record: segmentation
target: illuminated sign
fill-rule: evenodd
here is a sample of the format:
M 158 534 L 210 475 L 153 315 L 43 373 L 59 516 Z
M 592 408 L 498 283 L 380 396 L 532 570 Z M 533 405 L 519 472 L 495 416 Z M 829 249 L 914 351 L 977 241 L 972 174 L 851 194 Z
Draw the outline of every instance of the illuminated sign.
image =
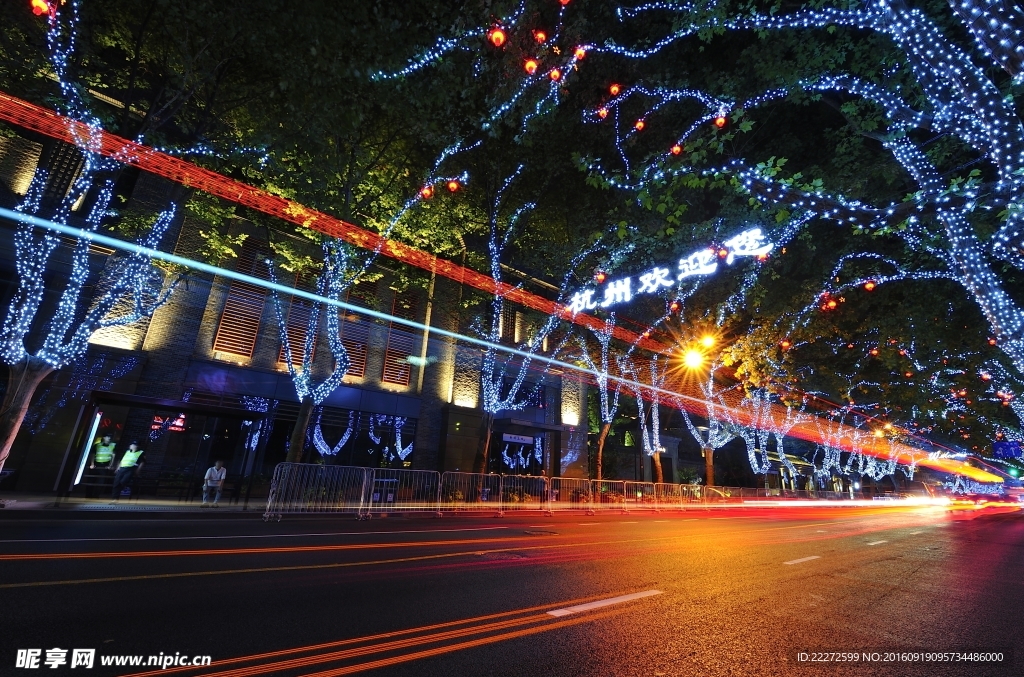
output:
M 173 432 L 183 432 L 185 429 L 185 414 L 181 414 L 165 425 L 165 418 L 157 415 L 153 416 L 153 421 L 151 425 L 151 430 L 160 430 L 162 429 Z
M 631 276 L 610 281 L 604 288 L 604 298 L 598 301 L 595 289 L 585 289 L 574 294 L 570 299 L 569 307 L 573 314 L 597 308 L 607 308 L 631 301 L 634 295 L 651 294 L 677 285 L 688 277 L 711 275 L 717 271 L 720 258 L 729 266 L 738 257 L 752 257 L 763 258 L 774 248 L 774 244 L 766 241 L 759 227 L 742 232 L 726 241 L 720 248 L 713 247 L 700 250 L 679 260 L 675 279 L 671 279 L 671 269 L 657 266 L 638 276 L 639 286 L 634 293 Z
M 534 437 L 504 433 L 501 439 L 505 442 L 523 444 L 534 444 Z
M 993 455 L 997 458 L 1022 458 L 1022 452 L 1021 443 L 1017 441 L 997 441 L 993 443 Z

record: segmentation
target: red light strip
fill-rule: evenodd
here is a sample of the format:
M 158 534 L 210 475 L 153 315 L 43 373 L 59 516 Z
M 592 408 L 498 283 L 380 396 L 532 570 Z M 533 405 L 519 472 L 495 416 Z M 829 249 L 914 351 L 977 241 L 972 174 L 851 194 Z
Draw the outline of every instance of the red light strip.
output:
M 98 153 L 173 181 L 190 188 L 194 188 L 297 225 L 303 226 L 369 250 L 376 250 L 386 256 L 470 286 L 490 294 L 499 293 L 511 301 L 549 315 L 556 315 L 580 325 L 596 329 L 603 329 L 604 323 L 595 317 L 581 313 L 574 315 L 563 305 L 508 284 L 496 285 L 491 277 L 455 263 L 409 246 L 289 200 L 107 132 L 100 132 Z M 90 130 L 83 124 L 0 91 L 0 119 L 47 136 L 69 143 L 90 136 Z M 660 352 L 664 345 L 617 326 L 613 330 L 616 338 L 649 350 Z

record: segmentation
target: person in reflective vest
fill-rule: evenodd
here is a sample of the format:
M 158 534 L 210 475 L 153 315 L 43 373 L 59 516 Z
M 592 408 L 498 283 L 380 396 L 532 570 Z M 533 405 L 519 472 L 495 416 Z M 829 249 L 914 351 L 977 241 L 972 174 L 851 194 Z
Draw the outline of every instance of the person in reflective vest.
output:
M 115 502 L 118 498 L 123 487 L 129 485 L 132 480 L 141 469 L 143 465 L 143 450 L 138 448 L 137 441 L 133 440 L 129 447 L 125 452 L 121 460 L 117 471 L 115 475 L 112 490 L 112 497 Z
M 94 469 L 98 466 L 104 469 L 111 469 L 114 467 L 115 449 L 115 445 L 108 434 L 101 438 L 97 438 L 94 444 L 93 459 L 89 469 Z

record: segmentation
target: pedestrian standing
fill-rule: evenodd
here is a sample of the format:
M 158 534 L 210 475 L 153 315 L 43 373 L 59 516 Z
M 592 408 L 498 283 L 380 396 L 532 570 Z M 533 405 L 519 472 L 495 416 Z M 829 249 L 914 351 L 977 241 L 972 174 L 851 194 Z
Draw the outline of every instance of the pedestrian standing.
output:
M 215 462 L 214 466 L 208 469 L 204 478 L 203 491 L 203 499 L 201 507 L 205 508 L 209 506 L 209 498 L 210 494 L 215 492 L 215 496 L 212 504 L 214 508 L 219 507 L 219 501 L 222 494 L 223 486 L 226 475 L 226 470 L 223 466 L 223 461 L 218 459 Z
M 112 490 L 112 497 L 115 502 L 118 500 L 121 489 L 125 486 L 129 485 L 133 479 L 141 469 L 144 462 L 142 458 L 144 451 L 138 448 L 137 441 L 133 440 L 128 449 L 122 458 L 117 471 L 115 475 Z
M 112 479 L 115 460 L 115 449 L 116 445 L 112 440 L 110 435 L 105 435 L 95 440 L 92 450 L 92 457 L 89 467 L 90 471 L 99 471 L 90 473 L 86 486 L 86 495 L 89 499 L 98 497 L 100 485 L 105 484 L 108 479 Z

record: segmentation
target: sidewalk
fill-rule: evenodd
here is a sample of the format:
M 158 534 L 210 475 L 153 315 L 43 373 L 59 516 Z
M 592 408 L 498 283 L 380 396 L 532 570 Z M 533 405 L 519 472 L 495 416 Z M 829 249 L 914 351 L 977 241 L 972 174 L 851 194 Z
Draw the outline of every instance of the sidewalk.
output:
M 3 492 L 0 496 L 0 519 L 69 518 L 151 517 L 155 516 L 164 517 L 179 516 L 187 518 L 194 518 L 200 515 L 226 515 L 234 517 L 257 517 L 261 519 L 266 507 L 265 498 L 250 500 L 248 511 L 243 509 L 243 503 L 233 504 L 224 501 L 216 508 L 210 507 L 202 508 L 200 502 L 185 503 L 172 499 L 157 499 L 149 498 L 121 500 L 113 504 L 109 498 L 95 499 L 75 497 L 58 499 L 52 495 L 26 494 Z

